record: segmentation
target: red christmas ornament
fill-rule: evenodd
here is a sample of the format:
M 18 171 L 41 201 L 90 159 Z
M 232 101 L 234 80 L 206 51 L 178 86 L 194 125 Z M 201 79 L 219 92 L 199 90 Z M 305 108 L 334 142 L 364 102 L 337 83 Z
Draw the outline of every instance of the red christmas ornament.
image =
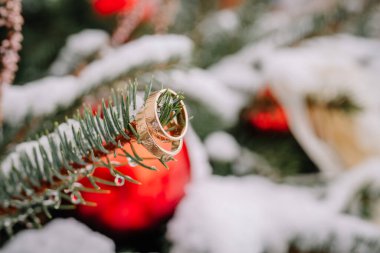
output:
M 151 18 L 154 14 L 156 10 L 154 2 L 153 2 L 149 0 L 93 0 L 93 7 L 95 11 L 101 15 L 107 16 L 105 15 L 123 14 L 127 14 L 133 11 L 137 6 L 140 1 L 145 1 L 144 6 L 144 8 L 141 17 L 141 21 L 147 20 Z
M 135 5 L 137 0 L 94 0 L 93 3 L 93 7 L 96 12 L 102 15 L 110 15 L 125 11 L 125 10 L 132 9 L 134 5 Z
M 286 114 L 284 110 L 273 95 L 269 88 L 265 88 L 263 91 L 259 92 L 255 100 L 252 110 L 248 114 L 248 118 L 251 124 L 256 128 L 262 131 L 277 132 L 288 132 L 289 128 Z
M 219 2 L 220 8 L 224 9 L 229 8 L 235 8 L 241 5 L 244 1 L 245 0 L 220 0 L 220 4 Z
M 133 162 L 128 163 L 127 158 L 108 156 L 111 160 L 119 162 L 124 165 L 117 167 L 117 170 L 141 182 L 141 185 L 134 184 L 112 176 L 107 168 L 97 168 L 95 172 L 95 176 L 124 185 L 120 186 L 111 186 L 99 184 L 103 189 L 111 190 L 111 194 L 103 194 L 83 192 L 82 195 L 88 201 L 97 203 L 97 207 L 81 206 L 77 207 L 79 215 L 86 219 L 96 220 L 97 223 L 115 231 L 133 231 L 146 229 L 155 225 L 173 213 L 178 203 L 184 195 L 184 190 L 186 185 L 190 179 L 190 162 L 186 145 L 184 145 L 180 153 L 175 158 L 177 161 L 168 162 L 169 169 L 167 169 L 156 159 L 143 161 L 148 165 L 157 167 L 158 171 L 152 171 L 137 165 Z M 134 144 L 134 147 L 141 157 L 153 157 L 142 145 Z M 91 185 L 87 179 L 82 179 L 81 183 L 86 186 L 90 187 Z M 125 149 L 130 150 L 129 144 L 126 144 Z

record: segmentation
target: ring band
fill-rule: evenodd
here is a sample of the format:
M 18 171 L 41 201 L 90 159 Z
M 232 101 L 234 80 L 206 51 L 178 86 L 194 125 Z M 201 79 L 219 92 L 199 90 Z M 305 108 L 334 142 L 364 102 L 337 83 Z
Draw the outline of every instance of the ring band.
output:
M 164 158 L 162 159 L 167 160 L 172 157 L 179 153 L 182 147 L 183 143 L 183 139 L 182 139 L 178 141 L 172 141 L 172 148 L 171 150 L 167 150 L 161 147 L 156 141 L 149 130 L 145 119 L 145 115 L 142 113 L 138 113 L 136 120 L 137 120 L 137 132 L 139 133 L 141 142 L 145 148 L 155 156 L 159 158 Z
M 183 144 L 183 137 L 187 129 L 187 112 L 184 104 L 182 102 L 182 113 L 185 121 L 180 123 L 182 127 L 181 131 L 179 136 L 172 136 L 167 133 L 162 126 L 159 120 L 157 109 L 157 105 L 158 99 L 166 90 L 162 90 L 151 94 L 147 100 L 145 105 L 141 111 L 137 114 L 136 119 L 136 130 L 140 136 L 140 140 L 144 147 L 155 156 L 162 159 L 167 160 L 179 153 L 182 148 Z M 157 143 L 157 139 L 164 142 L 170 142 L 172 146 L 170 150 L 167 150 Z M 175 95 L 177 94 L 173 91 L 169 91 Z
M 181 111 L 176 117 L 178 130 L 175 131 L 180 133 L 172 135 L 165 130 L 160 122 L 158 112 L 158 100 L 163 93 L 168 92 L 173 96 L 177 96 L 177 93 L 170 89 L 163 89 L 163 90 L 153 93 L 149 96 L 146 102 L 144 110 L 145 111 L 146 121 L 149 129 L 151 129 L 153 134 L 158 138 L 163 141 L 166 139 L 172 141 L 177 141 L 183 138 L 187 131 L 188 123 L 188 115 L 185 104 L 180 100 Z

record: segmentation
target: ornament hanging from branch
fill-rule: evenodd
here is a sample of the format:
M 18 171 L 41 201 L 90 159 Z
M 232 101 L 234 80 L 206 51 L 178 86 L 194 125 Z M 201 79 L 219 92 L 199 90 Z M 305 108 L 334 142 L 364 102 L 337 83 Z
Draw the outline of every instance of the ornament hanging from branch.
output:
M 96 115 L 92 115 L 91 108 L 87 108 L 83 117 L 78 113 L 77 120 L 70 120 L 58 127 L 55 132 L 42 137 L 37 140 L 21 144 L 2 163 L 0 172 L 0 229 L 4 228 L 11 235 L 13 226 L 18 223 L 40 225 L 39 213 L 44 212 L 48 217 L 50 208 L 57 209 L 79 204 L 92 206 L 97 204 L 86 200 L 81 192 L 91 192 L 104 193 L 108 190 L 101 190 L 98 184 L 105 184 L 122 185 L 124 181 L 140 183 L 133 178 L 117 169 L 117 165 L 110 157 L 133 161 L 144 168 L 152 170 L 157 168 L 146 164 L 144 160 L 156 160 L 163 165 L 172 160 L 181 150 L 188 122 L 186 108 L 182 101 L 183 97 L 170 90 L 151 93 L 151 85 L 146 87 L 144 100 L 138 100 L 136 84 L 130 84 L 127 90 L 118 93 L 114 93 L 107 107 L 104 101 Z M 141 143 L 151 158 L 146 159 L 138 154 L 135 149 L 125 150 L 125 145 L 132 142 Z M 106 167 L 114 178 L 111 182 L 95 176 L 95 170 L 100 167 Z M 91 187 L 86 187 L 77 181 L 83 178 L 88 178 L 91 183 Z
M 286 115 L 284 110 L 277 100 L 273 95 L 268 87 L 258 93 L 252 106 L 247 112 L 246 116 L 251 124 L 256 128 L 261 131 L 268 132 L 289 132 L 289 129 Z
M 244 0 L 220 0 L 219 3 L 220 8 L 224 9 L 229 8 L 235 8 L 239 6 L 243 3 L 244 3 Z
M 88 222 L 93 222 L 107 230 L 124 232 L 142 230 L 153 227 L 172 214 L 180 200 L 184 195 L 185 186 L 190 179 L 190 162 L 186 147 L 182 148 L 182 140 L 187 130 L 187 113 L 183 105 L 173 110 L 163 110 L 162 104 L 165 103 L 163 97 L 182 98 L 171 90 L 163 90 L 151 95 L 146 101 L 144 109 L 136 117 L 136 129 L 140 136 L 141 144 L 136 141 L 124 144 L 123 149 L 132 154 L 137 154 L 143 160 L 144 164 L 132 157 L 115 157 L 111 153 L 104 162 L 108 159 L 115 165 L 115 169 L 135 179 L 142 184 L 130 184 L 123 177 L 115 176 L 105 167 L 95 168 L 94 176 L 106 183 L 99 182 L 104 190 L 108 190 L 110 194 L 98 194 L 91 192 L 83 192 L 83 198 L 97 205 L 95 206 L 81 205 L 78 209 L 78 217 Z M 177 161 L 168 161 L 165 165 L 153 157 L 164 157 L 168 155 Z M 86 187 L 91 187 L 90 179 L 84 178 L 79 182 Z M 171 142 L 176 148 L 172 152 L 166 149 Z M 161 119 L 166 118 L 170 111 L 172 116 L 161 123 Z M 93 115 L 97 113 L 95 104 L 92 108 Z M 106 115 L 97 114 L 102 118 Z
M 89 201 L 96 203 L 96 207 L 80 205 L 77 211 L 80 218 L 88 222 L 97 224 L 107 230 L 129 232 L 147 229 L 153 227 L 169 216 L 173 213 L 177 205 L 184 195 L 186 185 L 190 180 L 190 162 L 188 152 L 185 145 L 175 157 L 176 161 L 171 161 L 167 163 L 168 168 L 165 168 L 158 160 L 146 160 L 146 164 L 158 169 L 154 171 L 146 169 L 131 159 L 110 158 L 115 162 L 117 170 L 130 176 L 139 181 L 141 185 L 128 183 L 121 178 L 113 177 L 107 168 L 101 167 L 96 169 L 94 176 L 113 183 L 115 185 L 105 185 L 99 184 L 105 190 L 109 190 L 111 194 L 99 194 L 88 192 L 83 192 L 83 198 Z M 127 144 L 123 147 L 132 154 L 132 146 L 141 157 L 151 156 L 142 145 L 135 144 Z M 91 187 L 91 184 L 87 178 L 80 181 L 85 187 Z

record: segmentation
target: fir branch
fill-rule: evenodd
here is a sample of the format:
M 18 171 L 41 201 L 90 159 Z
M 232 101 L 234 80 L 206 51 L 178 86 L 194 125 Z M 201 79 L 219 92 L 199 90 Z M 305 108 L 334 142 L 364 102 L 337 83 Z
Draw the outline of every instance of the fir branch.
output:
M 46 122 L 63 121 L 62 115 L 71 115 L 82 103 L 85 96 L 99 93 L 106 87 L 115 87 L 120 83 L 144 74 L 162 69 L 170 69 L 179 64 L 185 63 L 190 55 L 192 48 L 192 42 L 187 38 L 183 36 L 173 35 L 159 35 L 155 36 L 145 36 L 118 48 L 101 58 L 87 65 L 78 77 L 67 76 L 65 77 L 49 77 L 28 83 L 22 86 L 12 87 L 8 87 L 4 92 L 3 102 L 4 106 L 4 127 L 3 129 L 4 137 L 0 143 L 0 153 L 4 154 L 8 153 L 9 145 L 22 142 L 29 137 L 34 135 L 40 132 L 42 127 L 48 127 L 51 131 L 51 124 L 46 124 Z M 56 91 L 50 96 L 44 96 L 51 90 Z M 17 107 L 12 106 L 14 101 L 20 101 Z M 157 48 L 162 49 L 157 52 Z
M 121 186 L 126 181 L 139 184 L 139 182 L 129 176 L 122 173 L 114 167 L 118 165 L 109 159 L 108 155 L 113 153 L 117 156 L 126 157 L 129 161 L 151 170 L 156 170 L 156 168 L 145 164 L 144 159 L 139 156 L 133 146 L 132 141 L 138 142 L 139 137 L 135 128 L 136 126 L 135 118 L 137 111 L 145 102 L 138 99 L 136 94 L 137 84 L 132 82 L 128 88 L 120 92 L 113 92 L 108 108 L 103 100 L 101 107 L 94 116 L 88 107 L 81 116 L 79 112 L 75 120 L 68 120 L 64 123 L 56 126 L 56 130 L 52 133 L 44 135 L 36 141 L 27 142 L 18 146 L 15 151 L 8 156 L 2 164 L 2 170 L 0 170 L 0 228 L 11 234 L 13 226 L 18 223 L 40 225 L 39 214 L 44 213 L 49 217 L 49 209 L 56 209 L 70 207 L 63 204 L 68 202 L 74 205 L 94 205 L 81 197 L 80 191 L 92 191 L 102 193 L 97 183 L 117 186 Z M 178 109 L 183 96 L 178 96 L 168 99 L 166 95 L 161 95 L 159 109 L 165 111 L 165 115 L 160 117 L 161 124 L 169 124 L 173 119 L 173 115 Z M 114 178 L 114 183 L 94 176 L 94 171 L 98 166 L 107 167 Z M 86 176 L 92 184 L 94 188 L 86 188 L 77 181 Z M 151 91 L 151 85 L 145 89 L 145 100 L 147 99 Z M 127 143 L 131 144 L 132 154 L 122 147 Z M 165 162 L 158 157 L 157 159 L 166 166 Z

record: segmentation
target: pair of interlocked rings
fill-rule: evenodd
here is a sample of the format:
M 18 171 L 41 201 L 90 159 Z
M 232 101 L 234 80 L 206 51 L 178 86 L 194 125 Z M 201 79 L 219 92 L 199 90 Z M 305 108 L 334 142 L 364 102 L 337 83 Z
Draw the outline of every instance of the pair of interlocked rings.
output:
M 183 145 L 183 138 L 187 131 L 188 125 L 188 114 L 184 103 L 180 100 L 180 113 L 169 122 L 168 126 L 163 126 L 160 121 L 158 108 L 160 107 L 158 102 L 160 97 L 163 93 L 168 92 L 174 97 L 178 96 L 174 91 L 165 89 L 153 93 L 149 96 L 142 110 L 138 113 L 136 118 L 137 126 L 137 131 L 140 137 L 140 141 L 148 151 L 158 158 L 168 161 L 174 156 L 179 153 Z M 172 144 L 170 149 L 165 148 L 165 143 Z M 166 130 L 165 127 L 170 127 L 170 131 Z

